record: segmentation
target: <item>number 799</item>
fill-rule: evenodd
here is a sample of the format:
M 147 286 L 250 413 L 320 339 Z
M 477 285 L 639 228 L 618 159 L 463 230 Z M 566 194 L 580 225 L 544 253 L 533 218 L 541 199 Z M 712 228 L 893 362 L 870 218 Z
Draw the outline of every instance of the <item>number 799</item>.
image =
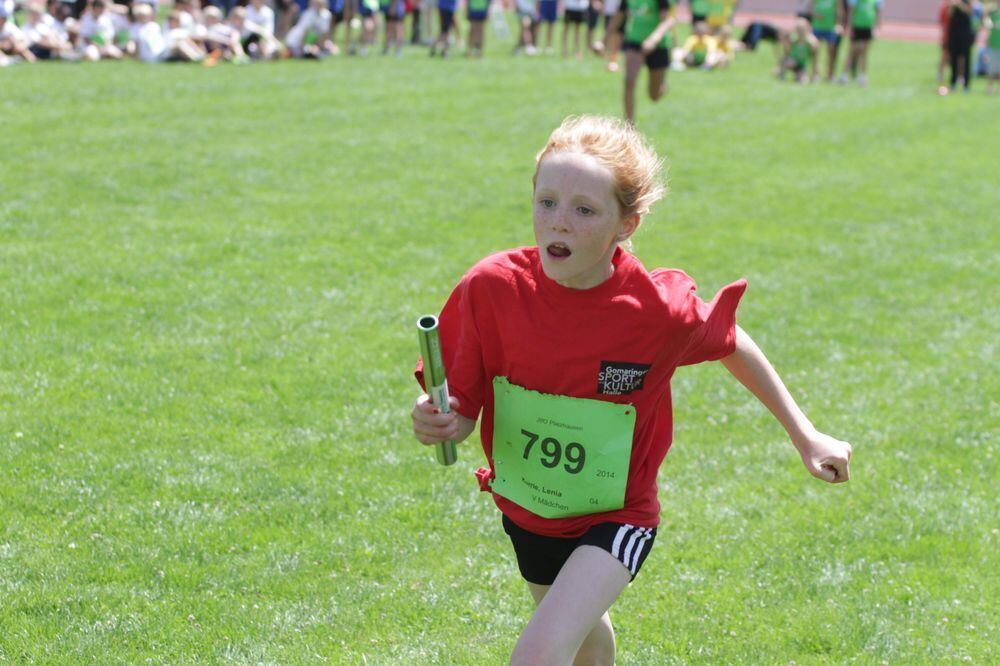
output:
M 568 443 L 564 450 L 562 445 L 557 439 L 550 437 L 543 437 L 540 443 L 541 458 L 539 463 L 548 468 L 554 468 L 560 464 L 564 455 L 568 462 L 562 466 L 569 474 L 576 474 L 582 471 L 585 464 L 586 454 L 584 447 L 580 444 L 575 442 Z M 521 433 L 528 438 L 522 457 L 527 461 L 535 443 L 539 441 L 541 435 L 522 429 Z

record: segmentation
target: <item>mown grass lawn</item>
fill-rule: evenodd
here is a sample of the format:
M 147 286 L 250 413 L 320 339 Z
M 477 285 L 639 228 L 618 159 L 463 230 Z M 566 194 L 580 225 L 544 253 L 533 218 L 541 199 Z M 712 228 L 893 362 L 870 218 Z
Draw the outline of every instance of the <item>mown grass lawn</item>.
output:
M 488 59 L 438 61 L 412 49 L 403 57 L 200 68 L 133 64 L 18 66 L 0 74 L 0 661 L 51 663 L 504 663 L 532 608 L 495 510 L 469 474 L 483 461 L 475 441 L 461 447 L 459 465 L 445 469 L 409 435 L 416 316 L 437 310 L 464 269 L 489 252 L 531 242 L 530 185 L 534 154 L 565 114 L 620 112 L 620 80 L 592 60 L 516 59 L 495 39 Z M 663 524 L 643 573 L 614 607 L 621 663 L 995 663 L 998 608 L 997 396 L 999 155 L 995 143 L 1000 101 L 980 94 L 934 97 L 935 46 L 879 42 L 872 55 L 872 88 L 779 85 L 768 50 L 742 56 L 728 73 L 671 73 L 672 91 L 658 106 L 640 99 L 638 122 L 669 161 L 671 190 L 637 235 L 635 251 L 647 266 L 677 266 L 696 276 L 705 294 L 742 275 L 751 281 L 740 316 L 819 427 L 854 444 L 853 480 L 834 488 L 809 477 L 777 424 L 717 364 L 683 369 L 674 382 L 677 430 L 662 476 Z

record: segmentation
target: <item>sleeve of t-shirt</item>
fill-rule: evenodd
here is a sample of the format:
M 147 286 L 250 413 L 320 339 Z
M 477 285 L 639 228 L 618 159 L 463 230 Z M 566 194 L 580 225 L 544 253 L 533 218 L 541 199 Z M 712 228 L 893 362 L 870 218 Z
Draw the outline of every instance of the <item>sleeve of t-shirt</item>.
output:
M 747 281 L 743 278 L 721 288 L 711 301 L 707 303 L 697 295 L 695 282 L 687 277 L 689 283 L 683 306 L 686 318 L 691 328 L 679 365 L 690 365 L 724 358 L 735 351 L 736 341 L 736 311 L 743 294 L 747 287 Z
M 458 413 L 472 420 L 477 419 L 484 399 L 484 378 L 483 357 L 476 319 L 473 279 L 471 275 L 466 275 L 451 294 L 439 316 L 439 335 L 449 394 L 459 400 Z M 423 359 L 418 359 L 414 375 L 421 386 L 426 390 L 423 363 Z

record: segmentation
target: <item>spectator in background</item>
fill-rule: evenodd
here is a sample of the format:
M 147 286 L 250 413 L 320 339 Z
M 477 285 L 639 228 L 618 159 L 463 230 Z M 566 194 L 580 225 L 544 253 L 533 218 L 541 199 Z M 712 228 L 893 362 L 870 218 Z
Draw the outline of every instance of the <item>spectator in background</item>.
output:
M 449 41 L 454 23 L 454 15 L 457 5 L 457 0 L 438 0 L 437 3 L 439 19 L 439 31 L 436 41 L 431 45 L 430 54 L 433 58 L 439 51 L 442 58 L 447 57 L 448 50 L 450 45 Z
M 329 0 L 329 8 L 331 12 L 331 19 L 330 40 L 331 44 L 330 55 L 340 55 L 340 49 L 336 42 L 336 35 L 337 27 L 345 23 L 345 18 L 346 0 Z
M 78 59 L 71 43 L 65 30 L 59 22 L 45 11 L 44 5 L 38 0 L 33 0 L 26 7 L 26 18 L 22 30 L 30 51 L 40 60 L 56 58 L 71 60 Z
M 588 0 L 587 7 L 587 28 L 585 38 L 586 48 L 590 49 L 595 55 L 601 56 L 603 53 L 603 49 L 596 46 L 594 39 L 595 31 L 601 16 L 603 5 L 603 0 Z
M 566 58 L 569 54 L 568 45 L 570 32 L 572 32 L 573 40 L 573 55 L 578 59 L 582 59 L 582 51 L 580 42 L 581 34 L 581 27 L 586 19 L 586 13 L 590 0 L 564 0 L 563 25 L 561 51 L 562 56 Z
M 721 28 L 716 44 L 716 58 L 713 67 L 722 68 L 726 68 L 734 61 L 736 49 L 742 44 L 732 39 L 732 29 L 730 25 L 726 25 Z
M 603 53 L 607 61 L 606 69 L 610 72 L 617 72 L 619 68 L 618 57 L 624 38 L 625 22 L 623 21 L 614 30 L 614 18 L 617 14 L 622 0 L 603 0 L 603 19 L 604 25 L 603 42 L 594 45 Z
M 379 8 L 378 0 L 348 0 L 350 10 L 345 22 L 345 40 L 348 55 L 356 55 L 367 56 L 369 46 L 374 43 L 376 28 L 375 16 Z M 357 43 L 353 43 L 352 36 L 353 30 L 351 24 L 354 16 L 359 16 L 361 20 L 361 34 Z
M 435 41 L 434 34 L 434 29 L 437 4 L 437 0 L 420 0 L 421 18 L 422 23 L 421 32 L 421 44 L 428 46 L 432 45 Z
M 989 81 L 987 89 L 988 96 L 994 94 L 1000 81 L 1000 3 L 994 0 L 986 6 L 984 23 L 988 31 L 987 42 L 988 71 Z
M 535 37 L 538 23 L 536 9 L 534 0 L 516 0 L 515 4 L 519 25 L 518 41 L 513 52 L 516 55 L 522 52 L 530 56 L 536 55 Z
M 748 25 L 740 39 L 746 49 L 754 52 L 760 41 L 767 41 L 776 45 L 780 42 L 781 36 L 779 28 L 775 25 L 759 21 L 755 21 Z
M 467 16 L 470 24 L 468 45 L 466 52 L 466 57 L 482 57 L 484 46 L 485 22 L 488 16 L 490 0 L 467 0 Z
M 208 54 L 203 62 L 208 67 L 214 66 L 220 60 L 228 60 L 240 64 L 245 63 L 248 59 L 242 48 L 239 31 L 223 21 L 222 11 L 216 6 L 212 5 L 204 8 L 202 15 L 204 20 L 202 38 L 202 45 Z
M 241 34 L 241 43 L 246 53 L 253 58 L 267 60 L 277 57 L 282 54 L 283 48 L 275 36 L 275 12 L 262 0 L 251 0 L 245 9 L 245 17 Z
M 167 21 L 167 28 L 163 32 L 164 48 L 163 60 L 171 62 L 201 62 L 207 55 L 202 45 L 196 41 L 191 30 L 182 26 L 182 12 L 175 9 L 168 14 Z
M 332 14 L 327 5 L 327 0 L 310 0 L 309 6 L 300 14 L 297 22 L 288 32 L 285 43 L 293 57 L 318 59 L 332 52 L 334 47 L 331 38 Z
M 836 74 L 836 68 L 839 46 L 843 30 L 843 25 L 846 17 L 841 0 L 813 0 L 812 11 L 812 21 L 813 34 L 820 42 L 826 45 L 825 51 L 827 64 L 825 80 L 829 83 L 834 81 Z
M 950 88 L 942 85 L 938 90 L 940 95 L 948 95 L 950 91 L 955 89 L 961 81 L 966 92 L 970 91 L 971 81 L 971 72 L 972 50 L 975 39 L 975 33 L 973 29 L 973 8 L 971 0 L 950 0 L 950 8 L 948 22 L 948 49 L 951 72 L 950 79 Z
M 132 12 L 134 20 L 130 32 L 130 39 L 125 49 L 127 54 L 145 63 L 160 62 L 166 58 L 166 43 L 160 25 L 156 23 L 153 8 L 146 4 L 138 4 L 133 7 Z
M 122 51 L 115 45 L 116 27 L 116 22 L 113 15 L 108 9 L 108 4 L 103 0 L 94 0 L 90 7 L 83 15 L 80 20 L 79 34 L 80 44 L 85 59 L 94 62 L 104 58 L 113 59 L 121 59 L 123 55 Z
M 697 22 L 693 28 L 693 32 L 678 51 L 677 58 L 685 66 L 691 68 L 701 68 L 710 69 L 717 59 L 717 46 L 716 39 L 708 34 L 708 25 L 704 22 Z
M 868 86 L 867 70 L 868 52 L 876 30 L 880 23 L 882 0 L 848 0 L 847 23 L 851 28 L 850 50 L 848 56 L 847 70 L 841 76 L 840 83 L 847 83 L 848 72 L 863 87 Z
M 538 9 L 538 13 L 540 25 L 544 24 L 545 28 L 545 46 L 542 52 L 549 55 L 554 54 L 553 39 L 554 26 L 558 18 L 558 0 L 539 0 Z M 538 44 L 540 48 L 541 36 L 538 34 Z
M 276 38 L 282 39 L 286 36 L 288 31 L 296 18 L 308 7 L 308 0 L 271 0 L 275 14 L 275 27 L 274 34 Z
M 938 15 L 938 22 L 941 29 L 940 45 L 941 47 L 941 55 L 939 60 L 937 80 L 939 87 L 943 85 L 944 81 L 944 71 L 950 60 L 948 49 L 948 42 L 949 24 L 951 9 L 951 0 L 941 0 Z
M 202 23 L 201 11 L 192 0 L 175 0 L 173 10 L 177 12 L 180 27 L 190 32 L 191 34 L 196 35 Z M 164 18 L 163 27 L 164 33 L 167 29 L 167 20 Z
M 794 28 L 787 36 L 784 41 L 784 53 L 779 68 L 779 78 L 783 80 L 788 71 L 792 72 L 799 84 L 818 79 L 817 65 L 819 50 L 819 42 L 810 30 L 809 23 L 805 18 L 798 17 Z
M 11 13 L 5 5 L 0 4 L 0 66 L 5 66 L 19 59 L 29 63 L 36 63 L 36 57 L 30 50 L 28 41 L 24 34 L 14 22 Z
M 405 0 L 381 0 L 380 9 L 384 17 L 384 37 L 382 54 L 386 55 L 393 51 L 397 57 L 401 55 L 404 38 L 404 21 L 406 14 Z
M 73 4 L 62 0 L 48 0 L 47 5 L 47 16 L 52 18 L 52 27 L 61 33 L 71 44 L 75 44 L 77 40 L 78 28 L 78 22 L 72 15 Z

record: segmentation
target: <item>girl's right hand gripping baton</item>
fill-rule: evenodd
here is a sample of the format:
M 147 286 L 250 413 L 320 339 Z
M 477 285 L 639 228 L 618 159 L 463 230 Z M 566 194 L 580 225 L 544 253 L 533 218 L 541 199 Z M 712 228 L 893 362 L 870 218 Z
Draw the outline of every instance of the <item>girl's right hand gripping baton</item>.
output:
M 442 358 L 438 330 L 438 318 L 433 315 L 426 315 L 419 318 L 417 323 L 426 388 L 433 404 L 439 408 L 442 413 L 450 413 L 450 405 L 445 370 Z M 435 445 L 438 462 L 444 465 L 454 464 L 457 460 L 457 448 L 454 441 L 445 441 Z

